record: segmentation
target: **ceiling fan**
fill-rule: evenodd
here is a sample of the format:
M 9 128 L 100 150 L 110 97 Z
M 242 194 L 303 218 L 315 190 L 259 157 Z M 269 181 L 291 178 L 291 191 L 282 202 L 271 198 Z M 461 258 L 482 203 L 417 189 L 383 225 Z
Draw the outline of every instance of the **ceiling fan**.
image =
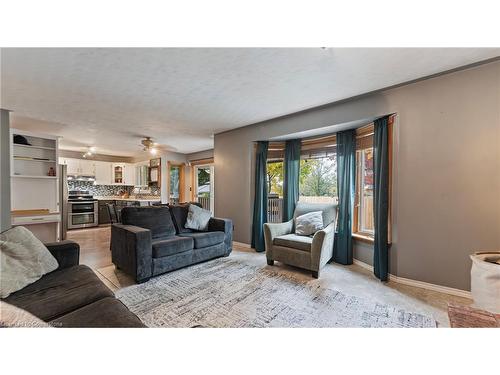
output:
M 153 155 L 156 155 L 158 151 L 157 144 L 150 138 L 152 137 L 145 137 L 141 142 L 143 149 L 144 152 L 148 152 Z

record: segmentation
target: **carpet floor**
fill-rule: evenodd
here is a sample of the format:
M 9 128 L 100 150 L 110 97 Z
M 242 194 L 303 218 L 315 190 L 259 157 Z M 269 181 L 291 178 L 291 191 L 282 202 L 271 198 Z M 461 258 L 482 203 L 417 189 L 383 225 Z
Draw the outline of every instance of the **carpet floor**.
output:
M 221 258 L 156 277 L 145 283 L 126 287 L 116 291 L 117 297 L 133 311 L 148 327 L 346 327 L 436 327 L 436 321 L 430 316 L 368 298 L 349 295 L 325 286 L 319 280 L 296 277 L 292 274 L 280 272 L 270 267 L 260 267 L 246 263 L 232 257 Z

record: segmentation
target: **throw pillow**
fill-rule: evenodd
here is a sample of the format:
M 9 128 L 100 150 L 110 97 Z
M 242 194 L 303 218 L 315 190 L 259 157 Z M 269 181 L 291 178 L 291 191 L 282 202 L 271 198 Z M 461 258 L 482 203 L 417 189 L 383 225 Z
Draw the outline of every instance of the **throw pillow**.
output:
M 307 236 L 312 235 L 319 230 L 323 229 L 323 218 L 322 211 L 316 211 L 310 212 L 299 216 L 295 218 L 295 234 Z
M 207 210 L 201 208 L 195 205 L 191 204 L 189 208 L 188 214 L 185 226 L 185 228 L 203 231 L 206 231 L 208 227 L 208 223 L 211 217 L 211 212 Z
M 27 311 L 14 306 L 0 300 L 0 327 L 22 328 L 45 327 L 51 327 L 50 325 Z
M 0 234 L 0 297 L 5 298 L 17 291 L 38 280 L 44 275 L 57 269 L 59 265 L 57 261 L 43 244 L 35 237 L 31 231 L 21 226 L 17 226 L 6 231 Z

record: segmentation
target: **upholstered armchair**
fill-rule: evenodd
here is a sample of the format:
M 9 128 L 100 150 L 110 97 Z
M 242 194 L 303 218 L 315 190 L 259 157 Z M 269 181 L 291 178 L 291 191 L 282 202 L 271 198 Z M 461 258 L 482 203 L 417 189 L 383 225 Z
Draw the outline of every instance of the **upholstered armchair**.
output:
M 264 228 L 266 255 L 268 265 L 273 265 L 275 260 L 294 266 L 312 271 L 312 277 L 318 278 L 322 267 L 333 257 L 333 250 L 337 211 L 337 205 L 333 204 L 324 204 L 302 203 L 298 202 L 296 206 L 293 219 L 287 222 L 281 223 L 268 223 L 264 224 Z M 295 227 L 294 223 L 296 217 L 313 211 L 322 211 L 323 215 L 323 219 L 324 229 L 318 231 L 312 236 L 300 236 L 295 234 Z

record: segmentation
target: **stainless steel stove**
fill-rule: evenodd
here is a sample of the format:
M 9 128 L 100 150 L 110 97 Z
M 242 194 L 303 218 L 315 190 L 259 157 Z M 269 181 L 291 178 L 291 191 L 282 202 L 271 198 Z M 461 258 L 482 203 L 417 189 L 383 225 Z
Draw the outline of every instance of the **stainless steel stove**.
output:
M 94 227 L 98 225 L 98 202 L 89 191 L 79 191 L 76 190 L 68 192 L 68 200 L 67 204 L 68 208 L 68 229 Z

